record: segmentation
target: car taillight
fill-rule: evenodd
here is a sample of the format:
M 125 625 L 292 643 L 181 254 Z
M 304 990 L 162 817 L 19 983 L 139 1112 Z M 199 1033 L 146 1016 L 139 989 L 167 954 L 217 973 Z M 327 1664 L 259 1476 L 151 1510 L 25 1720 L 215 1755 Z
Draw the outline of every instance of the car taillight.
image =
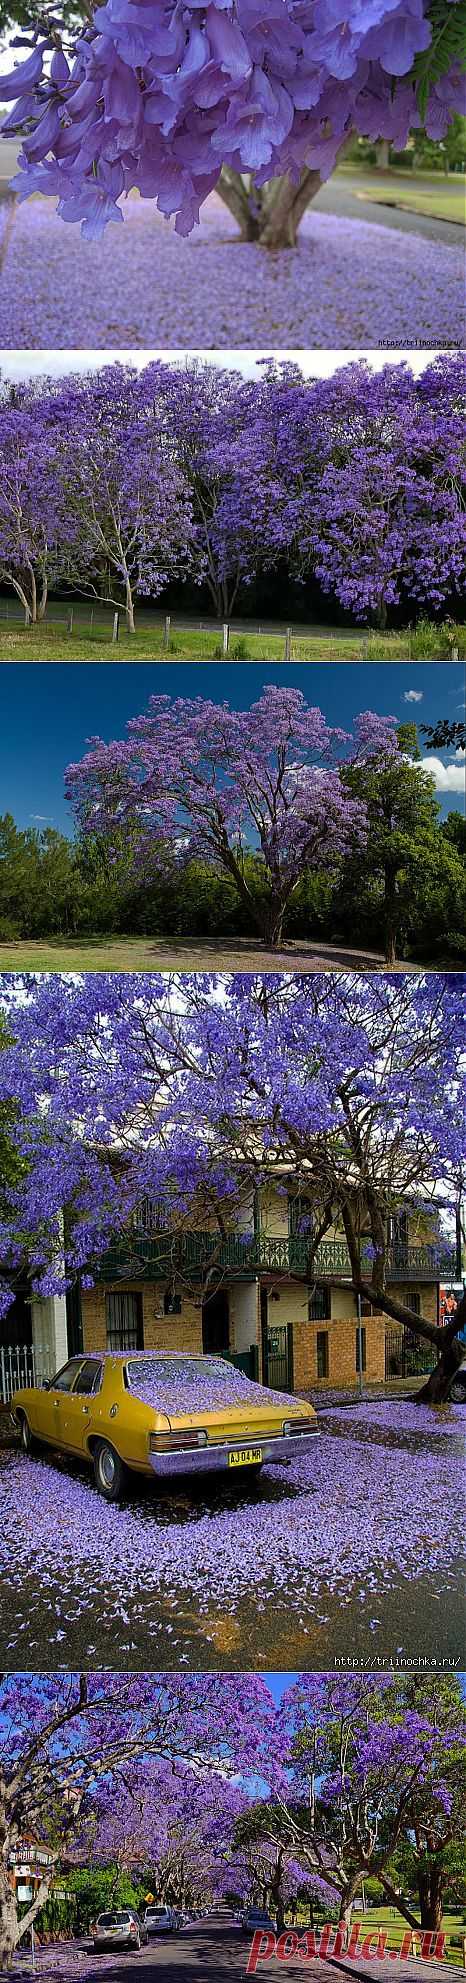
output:
M 151 1451 L 163 1453 L 173 1451 L 199 1448 L 207 1445 L 207 1432 L 203 1429 L 190 1429 L 150 1434 L 149 1445 Z
M 315 1419 L 304 1419 L 294 1418 L 296 1419 L 284 1421 L 282 1426 L 283 1434 L 287 1436 L 297 1433 L 301 1434 L 314 1432 L 316 1429 L 316 1423 Z

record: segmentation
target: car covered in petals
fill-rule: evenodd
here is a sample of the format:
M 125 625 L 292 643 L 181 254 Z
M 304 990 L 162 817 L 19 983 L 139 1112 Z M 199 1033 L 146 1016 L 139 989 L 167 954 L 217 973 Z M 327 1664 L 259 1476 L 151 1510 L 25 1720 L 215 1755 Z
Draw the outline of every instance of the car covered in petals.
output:
M 127 1469 L 163 1481 L 187 1474 L 228 1473 L 230 1480 L 242 1469 L 259 1470 L 264 1463 L 282 1463 L 303 1450 L 318 1429 L 316 1414 L 311 1404 L 257 1384 L 227 1360 L 212 1355 L 131 1351 L 77 1354 L 46 1384 L 16 1391 L 11 1407 L 26 1455 L 42 1444 L 92 1464 L 97 1487 L 108 1501 L 117 1501 L 123 1493 Z

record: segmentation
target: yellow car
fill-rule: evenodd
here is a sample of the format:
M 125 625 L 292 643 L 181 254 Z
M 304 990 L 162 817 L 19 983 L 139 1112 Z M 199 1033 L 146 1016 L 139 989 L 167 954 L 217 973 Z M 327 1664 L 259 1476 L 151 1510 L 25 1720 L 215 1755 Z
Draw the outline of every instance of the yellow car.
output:
M 123 1492 L 126 1469 L 164 1480 L 185 1474 L 227 1471 L 230 1475 L 242 1467 L 260 1468 L 264 1462 L 281 1462 L 302 1451 L 310 1434 L 318 1432 L 314 1407 L 256 1384 L 225 1360 L 210 1356 L 125 1351 L 75 1355 L 46 1385 L 16 1391 L 12 1400 L 12 1415 L 20 1431 L 23 1450 L 28 1455 L 39 1441 L 92 1463 L 97 1487 L 109 1502 L 118 1500 Z

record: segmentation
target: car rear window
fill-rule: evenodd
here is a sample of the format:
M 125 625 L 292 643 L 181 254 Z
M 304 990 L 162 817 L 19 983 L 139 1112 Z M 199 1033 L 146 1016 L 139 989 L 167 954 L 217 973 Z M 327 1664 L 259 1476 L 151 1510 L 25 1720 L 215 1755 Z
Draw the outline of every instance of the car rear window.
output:
M 263 1407 L 278 1402 L 289 1407 L 289 1397 L 261 1386 L 247 1378 L 242 1371 L 222 1360 L 209 1357 L 189 1358 L 160 1358 L 140 1357 L 133 1359 L 129 1358 L 126 1367 L 126 1383 L 132 1393 L 153 1409 L 165 1411 L 172 1416 L 178 1413 L 215 1410 L 241 1405 L 248 1406 L 258 1404 Z
M 97 1923 L 98 1927 L 120 1926 L 126 1925 L 132 1918 L 129 1911 L 116 1913 L 105 1913 L 100 1916 Z

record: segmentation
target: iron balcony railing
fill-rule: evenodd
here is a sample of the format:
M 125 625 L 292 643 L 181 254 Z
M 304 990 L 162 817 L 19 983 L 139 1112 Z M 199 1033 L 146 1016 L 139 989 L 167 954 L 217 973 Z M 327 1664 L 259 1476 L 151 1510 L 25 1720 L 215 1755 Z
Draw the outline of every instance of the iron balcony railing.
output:
M 311 1261 L 309 1243 L 304 1237 L 232 1234 L 219 1240 L 212 1232 L 199 1231 L 150 1233 L 134 1230 L 111 1246 L 96 1268 L 96 1278 L 106 1283 L 120 1278 L 144 1280 L 164 1279 L 171 1270 L 202 1275 L 210 1266 L 246 1279 L 260 1273 L 298 1276 L 305 1280 L 351 1278 L 349 1255 L 344 1240 L 322 1241 Z M 406 1246 L 398 1243 L 389 1248 L 387 1256 L 387 1279 L 393 1282 L 415 1281 L 434 1281 L 451 1278 L 455 1271 L 455 1249 L 439 1245 Z M 371 1257 L 361 1249 L 361 1263 L 369 1278 L 372 1268 Z

